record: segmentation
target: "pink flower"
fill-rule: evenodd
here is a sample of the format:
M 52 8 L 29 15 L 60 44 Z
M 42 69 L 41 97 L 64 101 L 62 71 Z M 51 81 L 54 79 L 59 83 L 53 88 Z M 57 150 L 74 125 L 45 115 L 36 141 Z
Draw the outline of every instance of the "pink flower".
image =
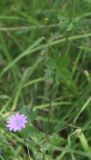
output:
M 10 131 L 14 131 L 14 132 L 22 130 L 24 127 L 25 129 L 25 126 L 27 122 L 27 116 L 23 115 L 25 114 L 15 113 L 17 114 L 13 115 L 8 119 L 7 123 L 7 127 L 8 127 Z

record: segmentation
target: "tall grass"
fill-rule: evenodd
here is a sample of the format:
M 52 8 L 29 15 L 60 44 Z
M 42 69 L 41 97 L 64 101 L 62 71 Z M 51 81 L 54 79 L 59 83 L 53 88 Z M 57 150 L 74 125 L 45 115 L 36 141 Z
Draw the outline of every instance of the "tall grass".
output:
M 42 1 L 44 0 L 22 1 L 23 0 L 7 1 L 5 0 L 0 2 L 0 103 L 1 101 L 0 120 L 1 124 L 0 129 L 0 159 L 3 160 L 52 160 L 91 160 L 91 150 L 90 146 L 91 142 L 91 93 L 91 75 L 90 71 L 91 67 L 91 50 L 90 46 L 91 40 L 91 2 L 88 0 L 72 0 L 68 1 L 62 0 L 50 0 Z M 14 133 L 9 131 L 6 126 L 7 118 L 18 111 L 25 113 L 28 118 L 28 124 L 23 131 Z

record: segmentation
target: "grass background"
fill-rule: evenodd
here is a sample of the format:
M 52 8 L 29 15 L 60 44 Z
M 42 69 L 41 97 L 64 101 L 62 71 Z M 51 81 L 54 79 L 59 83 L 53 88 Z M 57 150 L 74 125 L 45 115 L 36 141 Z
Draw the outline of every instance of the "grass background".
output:
M 91 40 L 91 0 L 44 0 L 14 0 L 13 2 L 10 0 L 0 1 L 0 108 L 0 160 L 51 160 L 90 160 L 91 158 L 91 100 Z M 6 127 L 7 117 L 17 111 L 22 111 L 29 117 L 28 125 L 25 130 L 18 133 L 11 133 Z

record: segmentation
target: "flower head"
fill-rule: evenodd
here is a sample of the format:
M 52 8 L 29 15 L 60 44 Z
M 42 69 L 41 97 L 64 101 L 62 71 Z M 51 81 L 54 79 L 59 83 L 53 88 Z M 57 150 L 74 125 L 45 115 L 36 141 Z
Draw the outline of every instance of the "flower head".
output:
M 27 122 L 27 116 L 23 115 L 25 114 L 15 113 L 17 114 L 13 115 L 8 119 L 7 123 L 7 127 L 8 127 L 10 131 L 14 131 L 14 132 L 22 130 L 24 127 L 25 129 L 25 126 Z

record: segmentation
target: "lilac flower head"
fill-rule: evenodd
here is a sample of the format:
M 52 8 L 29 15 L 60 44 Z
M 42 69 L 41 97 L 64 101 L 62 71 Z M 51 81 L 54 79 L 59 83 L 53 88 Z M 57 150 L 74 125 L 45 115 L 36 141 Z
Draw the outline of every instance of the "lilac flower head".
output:
M 14 132 L 22 130 L 24 127 L 25 129 L 25 126 L 27 122 L 27 116 L 23 115 L 25 114 L 15 113 L 17 114 L 13 115 L 8 119 L 7 123 L 7 127 L 8 127 L 10 131 L 14 131 Z

